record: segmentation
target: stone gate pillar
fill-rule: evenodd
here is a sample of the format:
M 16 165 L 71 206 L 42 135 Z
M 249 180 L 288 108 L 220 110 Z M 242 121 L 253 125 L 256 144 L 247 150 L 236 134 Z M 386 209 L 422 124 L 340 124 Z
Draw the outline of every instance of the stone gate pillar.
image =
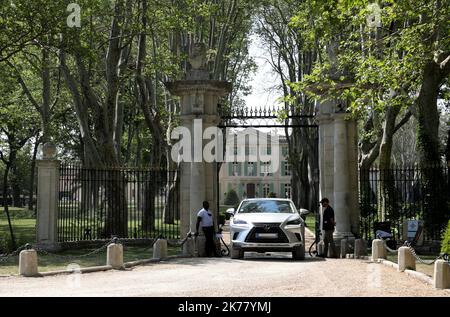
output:
M 41 160 L 37 160 L 37 212 L 36 235 L 36 239 L 37 245 L 41 248 L 49 250 L 54 250 L 58 249 L 57 232 L 58 210 L 59 192 L 59 175 L 60 161 L 55 159 L 56 148 L 52 145 L 46 143 L 43 148 L 43 156 Z
M 320 177 L 320 198 L 326 197 L 330 199 L 330 203 L 335 212 L 336 228 L 334 234 L 337 244 L 343 238 L 353 239 L 355 234 L 359 233 L 359 216 L 358 191 L 358 166 L 357 131 L 356 120 L 352 119 L 346 111 L 345 102 L 338 100 L 329 100 L 319 105 L 319 113 L 318 117 L 319 127 L 319 155 Z
M 352 86 L 352 82 L 345 82 L 340 79 L 346 73 L 338 68 L 337 55 L 339 47 L 337 39 L 332 39 L 327 46 L 327 51 L 330 61 L 330 78 L 334 81 L 334 85 L 322 84 L 317 87 L 319 94 L 325 96 L 324 101 L 318 105 L 319 111 L 318 117 L 319 127 L 319 157 L 320 179 L 320 198 L 328 197 L 335 212 L 336 227 L 334 237 L 339 247 L 341 238 L 353 239 L 355 234 L 359 234 L 359 221 L 358 186 L 358 150 L 356 121 L 347 112 L 348 101 L 331 97 L 329 93 L 332 90 L 344 90 Z
M 206 48 L 202 42 L 194 45 L 193 51 L 189 59 L 192 68 L 186 75 L 186 79 L 165 84 L 171 94 L 181 98 L 181 117 L 180 125 L 190 130 L 191 140 L 191 162 L 181 162 L 180 167 L 180 233 L 183 238 L 189 232 L 194 232 L 198 210 L 202 209 L 202 202 L 205 200 L 209 201 L 211 208 L 215 213 L 216 221 L 219 212 L 216 208 L 219 197 L 217 197 L 217 188 L 218 184 L 216 168 L 216 162 L 205 162 L 203 155 L 204 145 L 212 140 L 203 140 L 203 133 L 209 127 L 216 127 L 220 122 L 220 117 L 218 113 L 219 98 L 225 96 L 231 92 L 231 84 L 224 81 L 211 80 L 207 67 Z

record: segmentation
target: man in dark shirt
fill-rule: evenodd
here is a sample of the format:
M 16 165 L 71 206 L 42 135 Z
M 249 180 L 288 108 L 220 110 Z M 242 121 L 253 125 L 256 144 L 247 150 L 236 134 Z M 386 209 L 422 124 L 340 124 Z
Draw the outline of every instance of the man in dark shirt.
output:
M 334 212 L 333 208 L 329 205 L 329 201 L 327 198 L 323 198 L 320 202 L 323 208 L 325 208 L 323 212 L 323 218 L 322 216 L 323 223 L 322 228 L 324 231 L 324 240 L 323 238 L 324 246 L 324 252 L 323 257 L 326 257 L 328 254 L 328 247 L 330 243 L 334 243 L 333 238 L 333 234 L 335 226 L 336 225 Z

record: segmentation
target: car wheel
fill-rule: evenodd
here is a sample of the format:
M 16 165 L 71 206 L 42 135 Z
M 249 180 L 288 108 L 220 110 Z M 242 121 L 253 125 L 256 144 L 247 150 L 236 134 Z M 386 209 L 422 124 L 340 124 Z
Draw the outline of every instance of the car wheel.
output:
M 231 259 L 242 259 L 244 257 L 244 253 L 242 249 L 237 249 L 233 247 L 231 247 L 231 251 L 230 253 Z
M 295 247 L 292 252 L 292 256 L 294 260 L 304 260 L 305 258 L 305 250 L 304 246 L 297 246 L 299 247 Z

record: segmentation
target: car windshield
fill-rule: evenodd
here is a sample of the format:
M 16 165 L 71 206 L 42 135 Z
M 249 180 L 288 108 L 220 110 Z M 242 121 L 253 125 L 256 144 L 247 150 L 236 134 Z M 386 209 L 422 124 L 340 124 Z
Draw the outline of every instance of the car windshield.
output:
M 292 209 L 289 201 L 275 200 L 255 200 L 253 201 L 244 201 L 239 209 L 238 213 L 293 213 L 296 212 Z

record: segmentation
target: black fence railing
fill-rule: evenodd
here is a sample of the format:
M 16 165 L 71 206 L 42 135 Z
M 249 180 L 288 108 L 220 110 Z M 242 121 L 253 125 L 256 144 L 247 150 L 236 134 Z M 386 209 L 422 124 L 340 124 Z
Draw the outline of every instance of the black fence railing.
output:
M 424 239 L 428 241 L 432 240 L 439 241 L 450 216 L 450 183 L 448 167 L 439 166 L 417 167 L 385 169 L 372 168 L 359 171 L 359 199 L 361 215 L 360 222 L 361 236 L 368 240 L 375 238 L 375 230 L 381 225 L 388 225 L 395 239 L 400 243 L 404 237 L 403 232 L 404 221 L 414 219 L 423 221 L 423 229 Z
M 170 239 L 179 239 L 179 189 L 175 171 L 169 171 L 152 169 L 120 168 L 90 169 L 76 164 L 62 164 L 60 171 L 60 180 L 57 230 L 59 242 L 109 239 L 114 236 L 130 239 L 151 239 L 161 236 Z

